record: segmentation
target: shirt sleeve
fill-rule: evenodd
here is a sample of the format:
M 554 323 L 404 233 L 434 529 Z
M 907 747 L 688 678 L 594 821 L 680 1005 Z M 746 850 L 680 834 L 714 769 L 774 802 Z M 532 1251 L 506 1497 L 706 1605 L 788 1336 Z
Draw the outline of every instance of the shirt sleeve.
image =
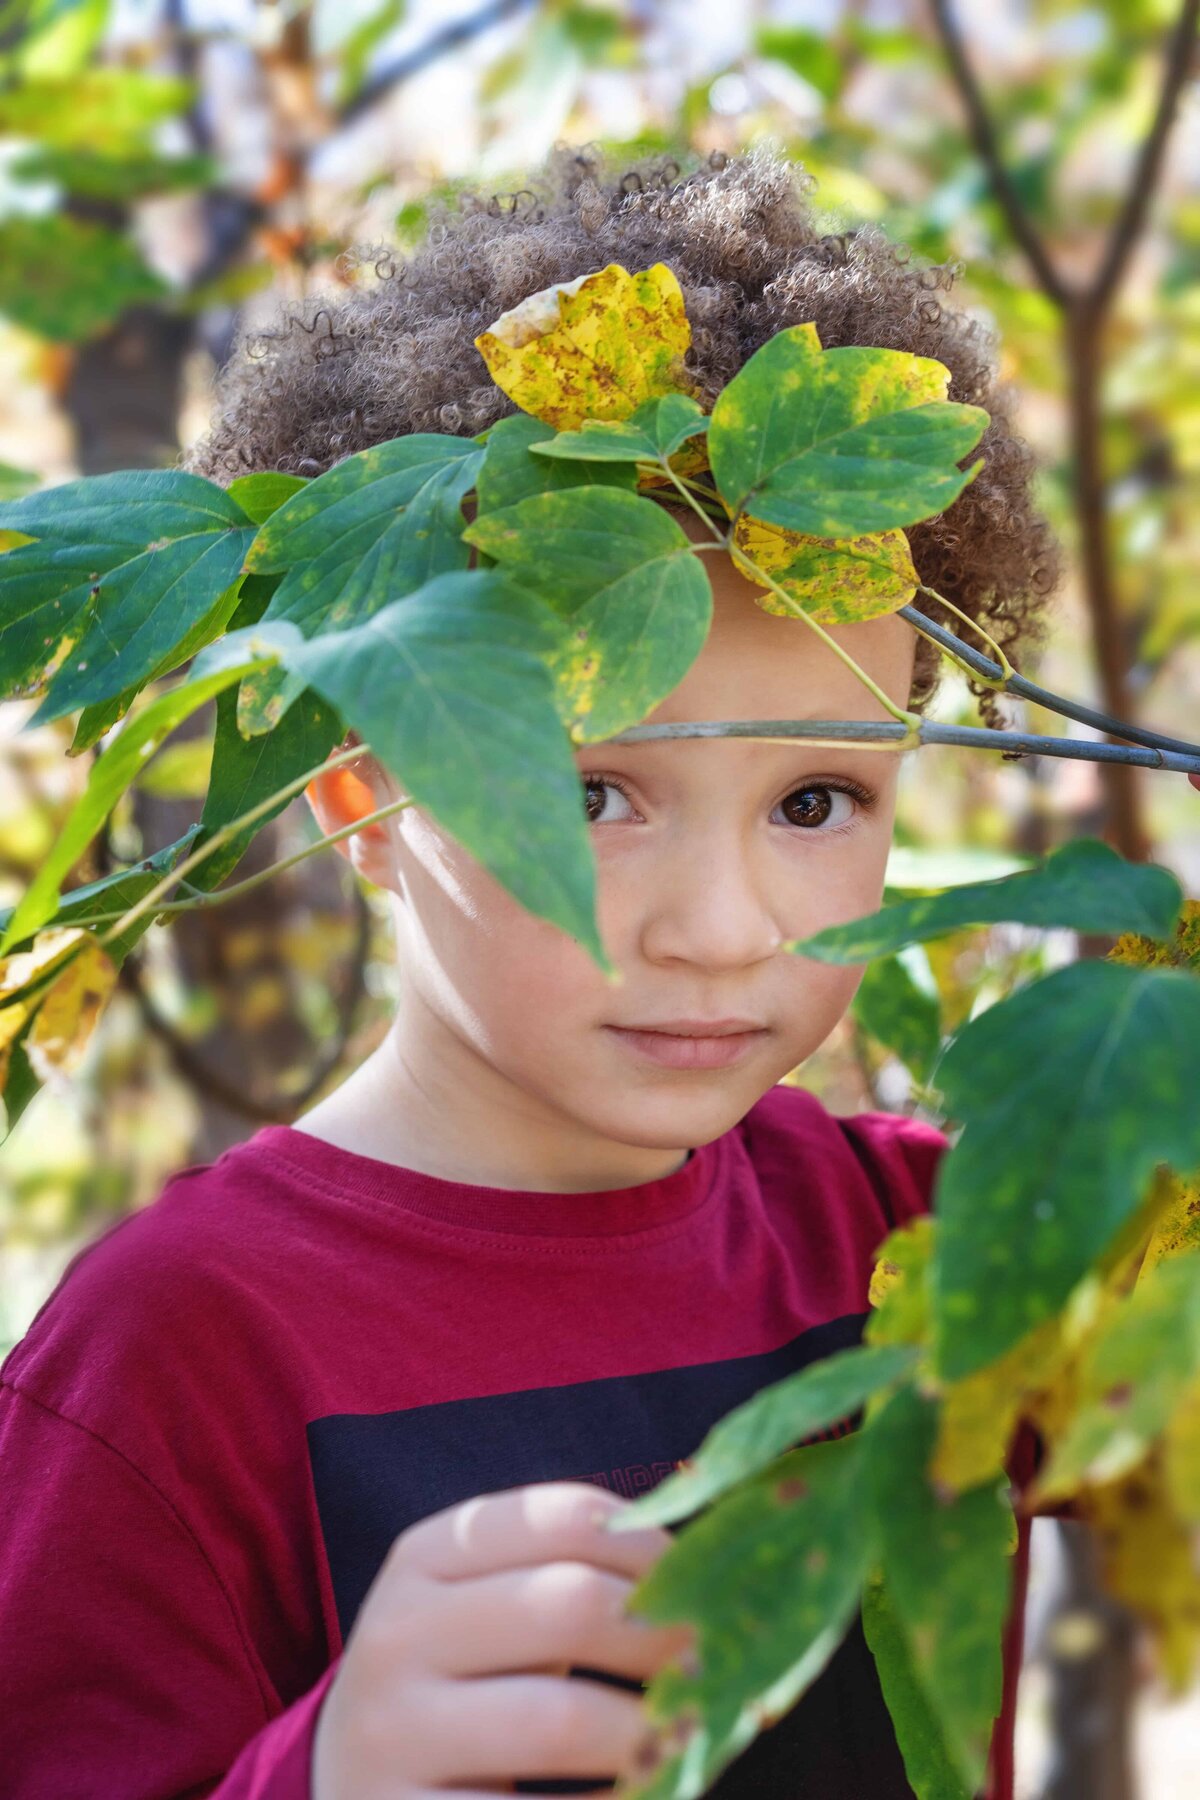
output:
M 338 1665 L 336 1659 L 310 1690 L 287 1707 L 260 1675 L 228 1594 L 192 1532 L 162 1492 L 128 1459 L 96 1435 L 5 1382 L 0 1385 L 0 1755 L 6 1800 L 94 1800 L 100 1794 L 147 1800 L 309 1800 L 312 1738 L 322 1700 Z
M 906 1116 L 877 1112 L 864 1112 L 840 1118 L 837 1123 L 875 1190 L 887 1230 L 902 1226 L 933 1209 L 936 1180 L 940 1162 L 950 1143 L 945 1134 L 930 1124 Z

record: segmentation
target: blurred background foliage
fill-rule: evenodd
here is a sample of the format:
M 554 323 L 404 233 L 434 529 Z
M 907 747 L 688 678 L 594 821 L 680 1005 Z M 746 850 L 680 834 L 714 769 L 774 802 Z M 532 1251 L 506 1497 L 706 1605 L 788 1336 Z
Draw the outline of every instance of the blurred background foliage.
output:
M 989 9 L 937 0 L 625 0 L 275 0 L 0 0 L 0 493 L 116 468 L 168 465 L 204 428 L 214 372 L 228 355 L 238 310 L 265 319 L 279 299 L 374 278 L 363 244 L 419 242 L 430 197 L 473 187 L 506 207 L 553 142 L 599 142 L 625 155 L 735 152 L 765 138 L 812 174 L 823 229 L 874 219 L 923 258 L 962 265 L 954 299 L 999 329 L 1004 373 L 1019 385 L 1018 426 L 1042 457 L 1042 498 L 1073 558 L 1037 679 L 1121 716 L 1194 738 L 1200 709 L 1200 153 L 1195 0 L 999 0 Z M 0 1354 L 19 1338 L 75 1251 L 128 1210 L 150 1203 L 172 1171 L 212 1158 L 268 1120 L 292 1121 L 372 1049 L 388 1025 L 396 982 L 385 901 L 333 854 L 309 859 L 238 901 L 147 934 L 73 1078 L 41 1094 L 5 1143 L 0 1174 Z M 1157 1710 L 1126 1622 L 1095 1594 L 1079 1538 L 1039 1522 L 1019 1743 L 1019 1791 L 1026 1800 L 1172 1800 L 1194 1792 L 1200 1733 L 1194 1706 Z M 1129 856 L 1151 855 L 1200 891 L 1200 807 L 1185 780 L 1126 768 L 925 748 L 905 761 L 891 881 L 898 890 L 1002 873 L 1080 833 L 1103 835 Z M 818 1054 L 793 1075 L 840 1113 L 875 1106 L 920 1112 L 940 1037 L 1033 973 L 1089 952 L 1072 934 L 1002 928 L 961 934 L 871 967 L 848 1017 Z M 0 703 L 0 906 L 18 898 L 85 781 L 91 755 L 68 760 L 69 719 L 17 736 L 36 700 Z M 204 708 L 155 761 L 72 878 L 76 885 L 176 838 L 199 813 L 214 716 Z M 313 840 L 315 826 L 301 799 L 257 837 L 239 879 Z M 966 685 L 947 667 L 934 717 L 978 723 Z M 1065 721 L 1012 703 L 1011 722 L 1056 733 Z

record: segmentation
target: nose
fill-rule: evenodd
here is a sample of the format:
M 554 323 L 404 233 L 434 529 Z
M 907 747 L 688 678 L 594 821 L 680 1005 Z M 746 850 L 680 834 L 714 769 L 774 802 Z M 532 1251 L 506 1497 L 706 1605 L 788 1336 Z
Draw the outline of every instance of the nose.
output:
M 641 918 L 641 951 L 649 962 L 681 960 L 709 969 L 741 968 L 773 956 L 785 940 L 784 922 L 777 908 L 783 896 L 773 896 L 766 864 L 755 859 L 744 844 L 725 836 L 720 843 L 701 833 L 689 850 L 665 857 L 645 888 Z

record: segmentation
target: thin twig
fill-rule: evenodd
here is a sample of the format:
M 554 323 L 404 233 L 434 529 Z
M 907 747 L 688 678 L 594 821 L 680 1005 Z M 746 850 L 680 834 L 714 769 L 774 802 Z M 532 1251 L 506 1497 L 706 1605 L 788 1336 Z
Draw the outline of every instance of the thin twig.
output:
M 910 604 L 897 610 L 920 632 L 970 668 L 971 672 L 994 681 L 999 691 L 1008 691 L 1034 702 L 1047 709 L 1133 743 L 1160 748 L 1187 756 L 1196 754 L 1200 748 L 1195 744 L 1123 722 L 1103 712 L 1065 698 L 1029 680 L 1015 671 L 1003 680 L 999 665 L 928 618 Z
M 976 151 L 986 167 L 997 198 L 1008 221 L 1012 234 L 1024 251 L 1048 297 L 1065 307 L 1071 294 L 1054 265 L 1045 246 L 1030 219 L 1005 166 L 982 93 L 966 55 L 961 33 L 947 0 L 930 0 L 931 12 L 962 99 Z
M 1124 203 L 1113 228 L 1099 273 L 1087 291 L 1087 302 L 1097 313 L 1106 310 L 1144 225 L 1162 167 L 1165 150 L 1182 87 L 1189 74 L 1200 11 L 1200 0 L 1185 0 L 1166 51 L 1160 95 L 1152 127 L 1143 142 L 1127 190 Z
M 602 741 L 606 744 L 624 744 L 673 738 L 756 738 L 765 741 L 815 740 L 835 742 L 849 748 L 902 749 L 909 728 L 899 722 L 867 721 L 719 720 L 637 726 Z M 914 730 L 917 744 L 948 744 L 989 749 L 1014 749 L 1026 754 L 1042 754 L 1076 760 L 1123 763 L 1200 774 L 1200 746 L 1192 746 L 1185 752 L 1112 744 L 981 727 L 953 726 L 921 719 Z
M 471 40 L 492 26 L 533 7 L 537 0 L 490 0 L 475 12 L 449 22 L 432 31 L 425 40 L 384 67 L 366 83 L 339 111 L 338 122 L 344 127 L 380 101 L 398 84 L 421 72 L 445 53 Z

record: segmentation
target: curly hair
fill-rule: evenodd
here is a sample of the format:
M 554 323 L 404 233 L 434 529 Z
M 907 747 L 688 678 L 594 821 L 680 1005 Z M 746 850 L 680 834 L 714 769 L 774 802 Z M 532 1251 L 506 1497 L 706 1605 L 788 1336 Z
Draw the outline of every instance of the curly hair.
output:
M 950 370 L 949 399 L 983 406 L 991 418 L 976 452 L 986 458 L 983 470 L 946 511 L 907 530 L 919 577 L 986 628 L 1007 653 L 1036 646 L 1045 634 L 1044 606 L 1061 575 L 1061 547 L 1034 503 L 1035 456 L 1010 425 L 1015 395 L 997 376 L 995 334 L 980 321 L 941 302 L 961 270 L 955 263 L 915 266 L 910 249 L 871 223 L 837 233 L 819 232 L 807 196 L 816 183 L 798 164 L 765 147 L 731 158 L 717 151 L 684 176 L 678 160 L 658 155 L 621 168 L 597 147 L 557 147 L 520 193 L 484 196 L 470 191 L 431 204 L 427 236 L 407 257 L 390 245 L 355 252 L 374 263 L 378 282 L 292 303 L 264 330 L 242 330 L 217 386 L 212 426 L 184 458 L 184 466 L 219 482 L 269 468 L 313 477 L 352 452 L 420 430 L 473 436 L 516 408 L 492 382 L 472 339 L 533 292 L 618 261 L 631 270 L 666 261 L 679 279 L 693 335 L 686 360 L 705 408 L 755 351 L 782 328 L 812 320 L 825 347 L 875 344 L 938 359 Z M 943 658 L 931 642 L 918 637 L 910 704 L 920 711 L 937 690 Z M 1003 725 L 994 690 L 969 679 L 987 723 Z M 951 630 L 957 622 L 920 595 L 914 605 Z

